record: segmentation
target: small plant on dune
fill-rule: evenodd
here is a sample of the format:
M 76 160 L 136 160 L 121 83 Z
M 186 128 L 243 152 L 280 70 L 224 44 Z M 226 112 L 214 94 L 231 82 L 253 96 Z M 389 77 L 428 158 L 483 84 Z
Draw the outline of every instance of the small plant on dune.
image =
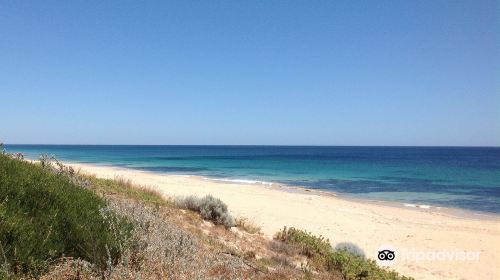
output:
M 291 227 L 290 228 L 284 227 L 284 229 L 280 231 L 275 235 L 274 239 L 290 244 L 292 244 L 300 249 L 300 253 L 308 257 L 323 256 L 327 255 L 332 249 L 328 239 L 321 236 L 317 237 L 308 232 Z
M 217 224 L 223 225 L 228 228 L 234 226 L 234 220 L 232 216 L 228 212 L 227 206 L 224 202 L 219 199 L 209 195 L 202 198 L 201 201 L 200 210 L 201 216 L 205 219 L 214 221 Z
M 212 221 L 216 224 L 222 225 L 228 228 L 235 226 L 235 221 L 233 217 L 229 214 L 227 206 L 223 201 L 210 195 L 200 198 L 194 196 L 190 196 L 182 198 L 177 198 L 175 202 L 178 207 L 187 209 L 201 213 L 202 218 L 208 220 Z
M 260 233 L 261 233 L 261 228 L 254 223 L 250 221 L 246 218 L 237 218 L 235 222 L 235 226 L 246 231 L 247 232 L 251 234 Z

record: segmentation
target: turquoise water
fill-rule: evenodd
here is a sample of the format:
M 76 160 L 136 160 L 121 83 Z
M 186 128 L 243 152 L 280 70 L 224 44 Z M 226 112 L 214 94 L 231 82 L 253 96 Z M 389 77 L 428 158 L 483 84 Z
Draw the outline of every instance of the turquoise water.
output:
M 78 162 L 111 165 L 163 173 L 196 175 L 225 180 L 234 180 L 248 183 L 271 182 L 336 192 L 353 198 L 378 199 L 407 203 L 454 207 L 472 210 L 500 213 L 500 148 L 446 147 L 310 147 L 288 146 L 118 146 L 46 145 L 6 145 L 7 152 L 21 152 L 30 158 L 38 158 L 40 154 L 55 155 L 58 159 Z

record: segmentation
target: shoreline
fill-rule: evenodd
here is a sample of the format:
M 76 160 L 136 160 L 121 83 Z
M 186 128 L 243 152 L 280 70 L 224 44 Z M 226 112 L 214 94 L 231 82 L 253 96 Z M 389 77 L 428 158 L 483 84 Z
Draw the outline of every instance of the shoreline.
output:
M 100 167 L 111 168 L 119 170 L 128 170 L 153 175 L 182 177 L 196 179 L 202 181 L 208 181 L 223 184 L 236 185 L 240 184 L 267 188 L 287 192 L 307 194 L 313 194 L 323 196 L 331 196 L 340 199 L 358 203 L 364 203 L 382 206 L 386 206 L 403 209 L 411 210 L 419 212 L 436 213 L 458 218 L 481 220 L 500 221 L 500 213 L 488 212 L 463 208 L 426 204 L 420 204 L 391 200 L 381 200 L 366 198 L 359 198 L 350 196 L 345 194 L 327 190 L 310 188 L 310 187 L 298 185 L 289 185 L 278 182 L 266 181 L 250 179 L 232 179 L 215 177 L 203 176 L 195 174 L 179 174 L 137 169 L 132 167 L 118 166 L 106 163 L 89 163 L 60 160 L 64 165 L 86 165 Z M 28 159 L 33 161 L 35 159 Z
M 231 185 L 238 184 L 242 184 L 264 188 L 274 189 L 285 192 L 304 194 L 309 194 L 336 198 L 357 203 L 378 205 L 410 210 L 421 212 L 441 214 L 457 218 L 500 221 L 500 213 L 486 212 L 461 208 L 423 204 L 406 203 L 400 201 L 380 200 L 365 198 L 358 198 L 335 192 L 326 190 L 310 188 L 298 185 L 289 185 L 273 182 L 265 181 L 257 181 L 257 183 L 251 183 L 237 182 L 243 180 L 227 180 L 187 174 L 186 175 L 165 173 L 141 170 L 137 170 L 138 171 L 166 176 L 176 176 L 187 177 L 202 180 L 217 181 L 218 183 Z M 123 169 L 136 170 L 133 168 L 123 167 Z M 108 167 L 116 167 L 111 165 L 105 165 Z

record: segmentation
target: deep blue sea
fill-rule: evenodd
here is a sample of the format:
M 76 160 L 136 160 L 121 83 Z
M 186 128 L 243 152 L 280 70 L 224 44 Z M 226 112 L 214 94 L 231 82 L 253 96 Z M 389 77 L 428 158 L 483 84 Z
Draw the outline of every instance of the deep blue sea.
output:
M 38 158 L 40 154 L 54 155 L 59 159 L 77 162 L 110 165 L 162 173 L 198 175 L 215 179 L 232 180 L 250 183 L 261 182 L 270 182 L 330 191 L 349 197 L 458 208 L 488 212 L 500 213 L 500 148 L 458 147 L 341 147 L 295 146 L 124 146 L 102 145 L 6 145 L 7 152 L 23 152 L 27 158 Z

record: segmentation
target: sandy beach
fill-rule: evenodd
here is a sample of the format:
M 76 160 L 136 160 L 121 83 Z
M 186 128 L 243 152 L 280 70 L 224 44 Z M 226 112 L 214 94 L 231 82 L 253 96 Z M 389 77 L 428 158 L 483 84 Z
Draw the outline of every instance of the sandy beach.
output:
M 68 163 L 78 170 L 102 178 L 114 178 L 118 176 L 131 180 L 135 183 L 156 189 L 166 196 L 200 195 L 211 194 L 221 199 L 228 204 L 231 213 L 236 217 L 245 217 L 262 227 L 263 233 L 270 238 L 284 226 L 300 228 L 328 238 L 333 245 L 344 242 L 354 243 L 365 251 L 366 256 L 375 259 L 377 251 L 384 246 L 394 249 L 398 257 L 390 267 L 403 274 L 418 279 L 499 279 L 500 219 L 493 215 L 487 217 L 470 213 L 466 215 L 456 215 L 443 209 L 426 209 L 403 207 L 380 203 L 372 203 L 350 200 L 314 191 L 302 189 L 289 189 L 273 185 L 234 183 L 221 182 L 194 176 L 166 175 L 156 173 L 113 167 L 84 164 Z

